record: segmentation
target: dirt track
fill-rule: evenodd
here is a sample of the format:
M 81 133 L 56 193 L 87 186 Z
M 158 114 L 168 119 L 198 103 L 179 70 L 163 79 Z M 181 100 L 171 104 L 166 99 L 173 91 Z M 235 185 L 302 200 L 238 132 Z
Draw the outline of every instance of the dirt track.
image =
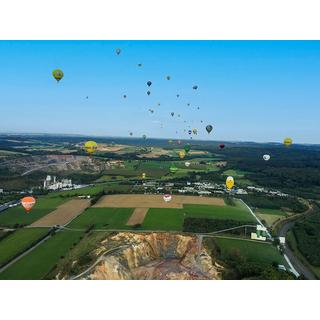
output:
M 146 215 L 148 211 L 148 208 L 136 208 L 129 219 L 127 223 L 128 226 L 132 226 L 138 224 L 142 224 Z
M 163 199 L 163 195 L 109 195 L 102 197 L 94 207 L 104 207 L 127 208 L 183 208 L 183 204 L 194 204 L 213 205 L 224 206 L 225 204 L 222 198 L 199 197 L 197 196 L 188 196 L 172 195 L 172 201 L 166 203 Z
M 71 200 L 61 205 L 55 210 L 30 225 L 33 227 L 49 227 L 57 225 L 65 225 L 73 219 L 84 211 L 90 204 L 90 200 L 86 199 L 79 199 L 75 200 Z

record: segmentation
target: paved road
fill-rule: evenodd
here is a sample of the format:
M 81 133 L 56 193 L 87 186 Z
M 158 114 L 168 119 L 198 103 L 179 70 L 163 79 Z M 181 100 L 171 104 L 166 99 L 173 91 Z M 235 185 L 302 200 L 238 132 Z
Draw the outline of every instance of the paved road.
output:
M 35 249 L 40 245 L 51 237 L 51 235 L 49 235 L 45 237 L 45 238 L 38 242 L 32 247 L 26 251 L 21 254 L 17 257 L 5 265 L 1 268 L 0 269 L 0 273 L 2 273 L 4 271 L 16 262 L 31 252 Z
M 284 253 L 289 259 L 292 264 L 299 274 L 303 274 L 305 278 L 309 280 L 316 280 L 316 278 L 314 274 L 297 258 L 287 245 L 285 245 L 284 249 Z M 279 229 L 278 234 L 279 237 L 285 237 L 287 233 L 294 225 L 297 221 L 299 219 L 292 221 L 287 221 L 289 222 L 283 224 L 281 228 Z
M 20 202 L 20 200 L 13 200 L 15 201 L 11 201 L 2 205 L 0 205 L 0 213 L 8 209 L 8 207 L 9 209 L 11 204 L 11 206 L 14 205 L 18 205 Z

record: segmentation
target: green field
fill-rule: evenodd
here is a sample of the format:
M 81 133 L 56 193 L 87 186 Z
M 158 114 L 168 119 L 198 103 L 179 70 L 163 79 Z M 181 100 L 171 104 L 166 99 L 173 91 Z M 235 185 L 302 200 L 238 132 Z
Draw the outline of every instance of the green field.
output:
M 253 262 L 258 262 L 271 265 L 273 262 L 277 262 L 278 264 L 282 264 L 288 267 L 287 263 L 283 257 L 279 252 L 276 247 L 270 244 L 266 243 L 262 243 L 246 240 L 242 240 L 222 238 L 215 238 L 216 243 L 217 243 L 221 250 L 221 254 L 223 259 L 230 254 L 234 252 L 238 253 L 242 256 L 248 261 Z
M 73 245 L 78 243 L 83 235 L 83 232 L 61 231 L 49 239 L 27 255 L 22 258 L 0 274 L 0 280 L 22 280 L 43 279 L 58 262 L 61 257 L 67 254 L 69 250 Z
M 99 228 L 104 229 L 124 229 L 129 228 L 125 225 L 133 212 L 133 209 L 129 208 L 90 208 L 84 212 L 69 224 L 68 227 L 73 228 L 85 229 L 92 225 L 97 229 Z
M 60 198 L 51 198 L 47 196 L 45 197 L 41 197 L 37 198 L 37 202 L 33 208 L 29 213 L 26 213 L 22 206 L 13 207 L 0 214 L 0 226 L 12 227 L 16 224 L 28 225 L 32 223 L 42 217 L 54 210 L 61 204 L 67 200 Z
M 284 211 L 276 209 L 259 208 L 258 211 L 259 213 L 263 214 L 272 215 L 283 216 L 287 216 L 287 213 Z
M 181 231 L 183 223 L 184 215 L 184 211 L 181 209 L 176 209 L 170 208 L 166 209 L 158 208 L 150 208 L 143 222 L 141 229 L 150 230 Z
M 247 209 L 235 206 L 224 206 L 202 205 L 191 205 L 187 204 L 189 205 L 184 205 L 184 211 L 187 217 L 197 218 L 220 219 L 229 219 L 239 221 L 250 221 L 254 222 L 255 220 L 254 218 Z
M 247 172 L 239 170 L 236 170 L 230 169 L 225 171 L 224 170 L 223 175 L 228 176 L 233 176 L 235 178 L 243 178 L 244 176 Z
M 0 265 L 3 265 L 13 258 L 19 254 L 23 252 L 34 244 L 38 240 L 43 237 L 48 233 L 48 229 L 44 228 L 34 228 L 30 229 L 21 229 L 16 231 L 1 241 L 0 242 Z

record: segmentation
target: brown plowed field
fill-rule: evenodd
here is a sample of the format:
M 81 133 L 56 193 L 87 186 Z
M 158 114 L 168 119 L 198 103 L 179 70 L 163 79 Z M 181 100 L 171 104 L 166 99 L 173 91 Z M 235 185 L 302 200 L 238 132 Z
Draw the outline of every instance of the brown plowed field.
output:
M 108 195 L 101 198 L 94 206 L 98 208 L 104 207 L 127 208 L 183 208 L 183 204 L 192 204 L 213 205 L 224 206 L 225 204 L 222 198 L 203 197 L 193 196 L 187 196 L 173 195 L 171 201 L 167 203 L 163 200 L 163 195 L 128 195 L 122 194 L 120 195 Z
M 33 227 L 49 227 L 57 225 L 61 225 L 61 226 L 65 225 L 72 220 L 77 216 L 83 212 L 86 208 L 90 206 L 90 199 L 77 199 L 75 200 L 71 200 L 61 205 L 55 210 L 30 225 Z
M 142 224 L 146 215 L 148 211 L 148 208 L 136 208 L 129 219 L 127 223 L 128 226 L 132 226 L 138 224 Z

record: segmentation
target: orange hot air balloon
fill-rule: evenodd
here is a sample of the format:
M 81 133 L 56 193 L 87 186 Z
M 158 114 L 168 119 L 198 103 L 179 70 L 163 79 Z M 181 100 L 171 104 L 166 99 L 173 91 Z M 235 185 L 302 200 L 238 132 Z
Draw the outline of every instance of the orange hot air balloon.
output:
M 23 206 L 27 213 L 29 213 L 31 209 L 32 209 L 36 202 L 36 199 L 34 197 L 28 196 L 26 197 L 24 197 L 21 201 L 22 206 Z

